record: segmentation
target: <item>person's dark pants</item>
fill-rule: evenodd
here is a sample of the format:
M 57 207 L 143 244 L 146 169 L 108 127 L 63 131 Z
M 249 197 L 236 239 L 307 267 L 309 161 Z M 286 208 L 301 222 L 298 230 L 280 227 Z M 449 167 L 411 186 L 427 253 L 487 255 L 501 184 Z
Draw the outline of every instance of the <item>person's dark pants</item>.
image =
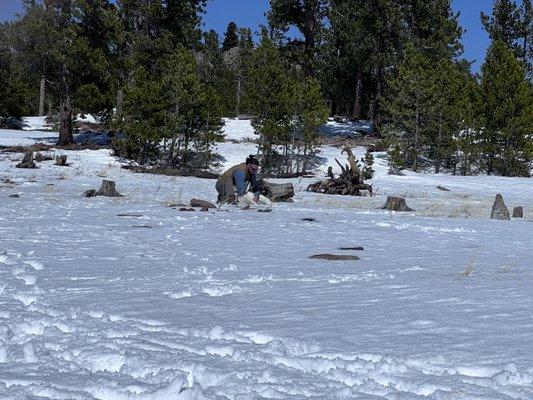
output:
M 235 203 L 236 200 L 235 197 L 233 181 L 230 179 L 224 180 L 218 179 L 215 186 L 218 193 L 217 201 L 220 203 Z

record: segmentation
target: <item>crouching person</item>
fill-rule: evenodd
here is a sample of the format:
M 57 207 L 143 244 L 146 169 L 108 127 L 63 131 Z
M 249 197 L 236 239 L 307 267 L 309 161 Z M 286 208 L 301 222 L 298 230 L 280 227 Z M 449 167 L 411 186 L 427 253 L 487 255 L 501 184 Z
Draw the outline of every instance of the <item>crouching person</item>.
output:
M 256 176 L 260 165 L 256 157 L 252 155 L 250 155 L 245 162 L 232 167 L 222 174 L 218 179 L 216 185 L 216 189 L 218 193 L 218 203 L 229 203 L 236 204 L 238 201 L 238 197 L 246 196 L 248 184 L 249 184 L 254 195 L 253 202 L 257 204 L 259 201 L 260 191 Z

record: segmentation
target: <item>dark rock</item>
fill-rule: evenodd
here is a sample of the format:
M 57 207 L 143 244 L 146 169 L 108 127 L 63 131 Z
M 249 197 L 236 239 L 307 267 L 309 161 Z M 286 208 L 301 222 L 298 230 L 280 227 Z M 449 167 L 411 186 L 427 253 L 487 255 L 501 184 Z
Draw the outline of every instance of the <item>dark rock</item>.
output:
M 491 215 L 491 219 L 506 220 L 510 220 L 510 215 L 508 210 L 506 206 L 505 205 L 503 198 L 501 194 L 497 194 L 493 205 Z
M 518 206 L 513 208 L 513 218 L 524 218 L 523 206 Z
M 318 254 L 310 257 L 312 259 L 328 260 L 335 261 L 358 260 L 359 260 L 359 257 L 352 255 L 344 255 L 324 254 Z
M 190 204 L 191 207 L 195 207 L 211 209 L 215 209 L 217 208 L 216 205 L 208 201 L 203 200 L 199 199 L 191 199 Z
M 189 208 L 183 207 L 184 208 L 180 208 L 179 211 L 184 212 L 192 212 L 197 211 L 193 208 Z
M 383 209 L 391 211 L 402 211 L 400 212 L 414 211 L 414 210 L 407 206 L 404 198 L 389 196 L 388 197 L 386 203 L 382 208 Z
M 258 212 L 265 213 L 272 212 L 272 209 L 268 208 L 264 209 L 258 209 Z
M 143 217 L 143 214 L 131 213 L 125 213 L 121 214 L 117 214 L 117 217 L 131 217 L 138 218 Z
M 21 196 L 18 194 L 12 194 L 7 197 L 14 198 L 18 198 Z
M 303 218 L 302 221 L 315 222 L 316 222 L 318 221 L 314 218 L 306 217 L 307 218 Z
M 439 185 L 437 187 L 438 190 L 445 191 L 450 191 L 449 189 L 443 186 Z
M 207 207 L 202 207 L 200 211 L 203 212 L 208 212 L 209 210 L 209 208 Z
M 338 249 L 343 250 L 349 250 L 358 251 L 362 251 L 365 249 L 362 247 L 358 246 L 356 247 L 341 247 Z

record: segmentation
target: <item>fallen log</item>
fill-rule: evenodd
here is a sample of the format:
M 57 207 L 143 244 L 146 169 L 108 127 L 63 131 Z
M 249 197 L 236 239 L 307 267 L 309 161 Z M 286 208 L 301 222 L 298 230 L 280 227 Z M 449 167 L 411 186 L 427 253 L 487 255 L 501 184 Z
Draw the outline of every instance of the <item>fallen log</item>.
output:
M 283 184 L 272 183 L 262 179 L 259 183 L 261 194 L 268 198 L 270 200 L 274 202 L 293 202 L 294 191 L 294 187 L 292 183 L 281 183 Z

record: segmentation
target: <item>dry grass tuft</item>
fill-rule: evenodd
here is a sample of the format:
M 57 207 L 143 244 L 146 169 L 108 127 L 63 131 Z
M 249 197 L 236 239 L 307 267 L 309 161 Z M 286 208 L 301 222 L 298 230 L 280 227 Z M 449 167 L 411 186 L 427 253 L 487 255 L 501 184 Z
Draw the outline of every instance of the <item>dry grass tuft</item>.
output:
M 481 251 L 482 250 L 478 250 L 477 252 L 472 255 L 464 270 L 460 275 L 460 277 L 468 277 L 472 275 L 475 271 L 475 266 L 477 261 L 478 261 Z

